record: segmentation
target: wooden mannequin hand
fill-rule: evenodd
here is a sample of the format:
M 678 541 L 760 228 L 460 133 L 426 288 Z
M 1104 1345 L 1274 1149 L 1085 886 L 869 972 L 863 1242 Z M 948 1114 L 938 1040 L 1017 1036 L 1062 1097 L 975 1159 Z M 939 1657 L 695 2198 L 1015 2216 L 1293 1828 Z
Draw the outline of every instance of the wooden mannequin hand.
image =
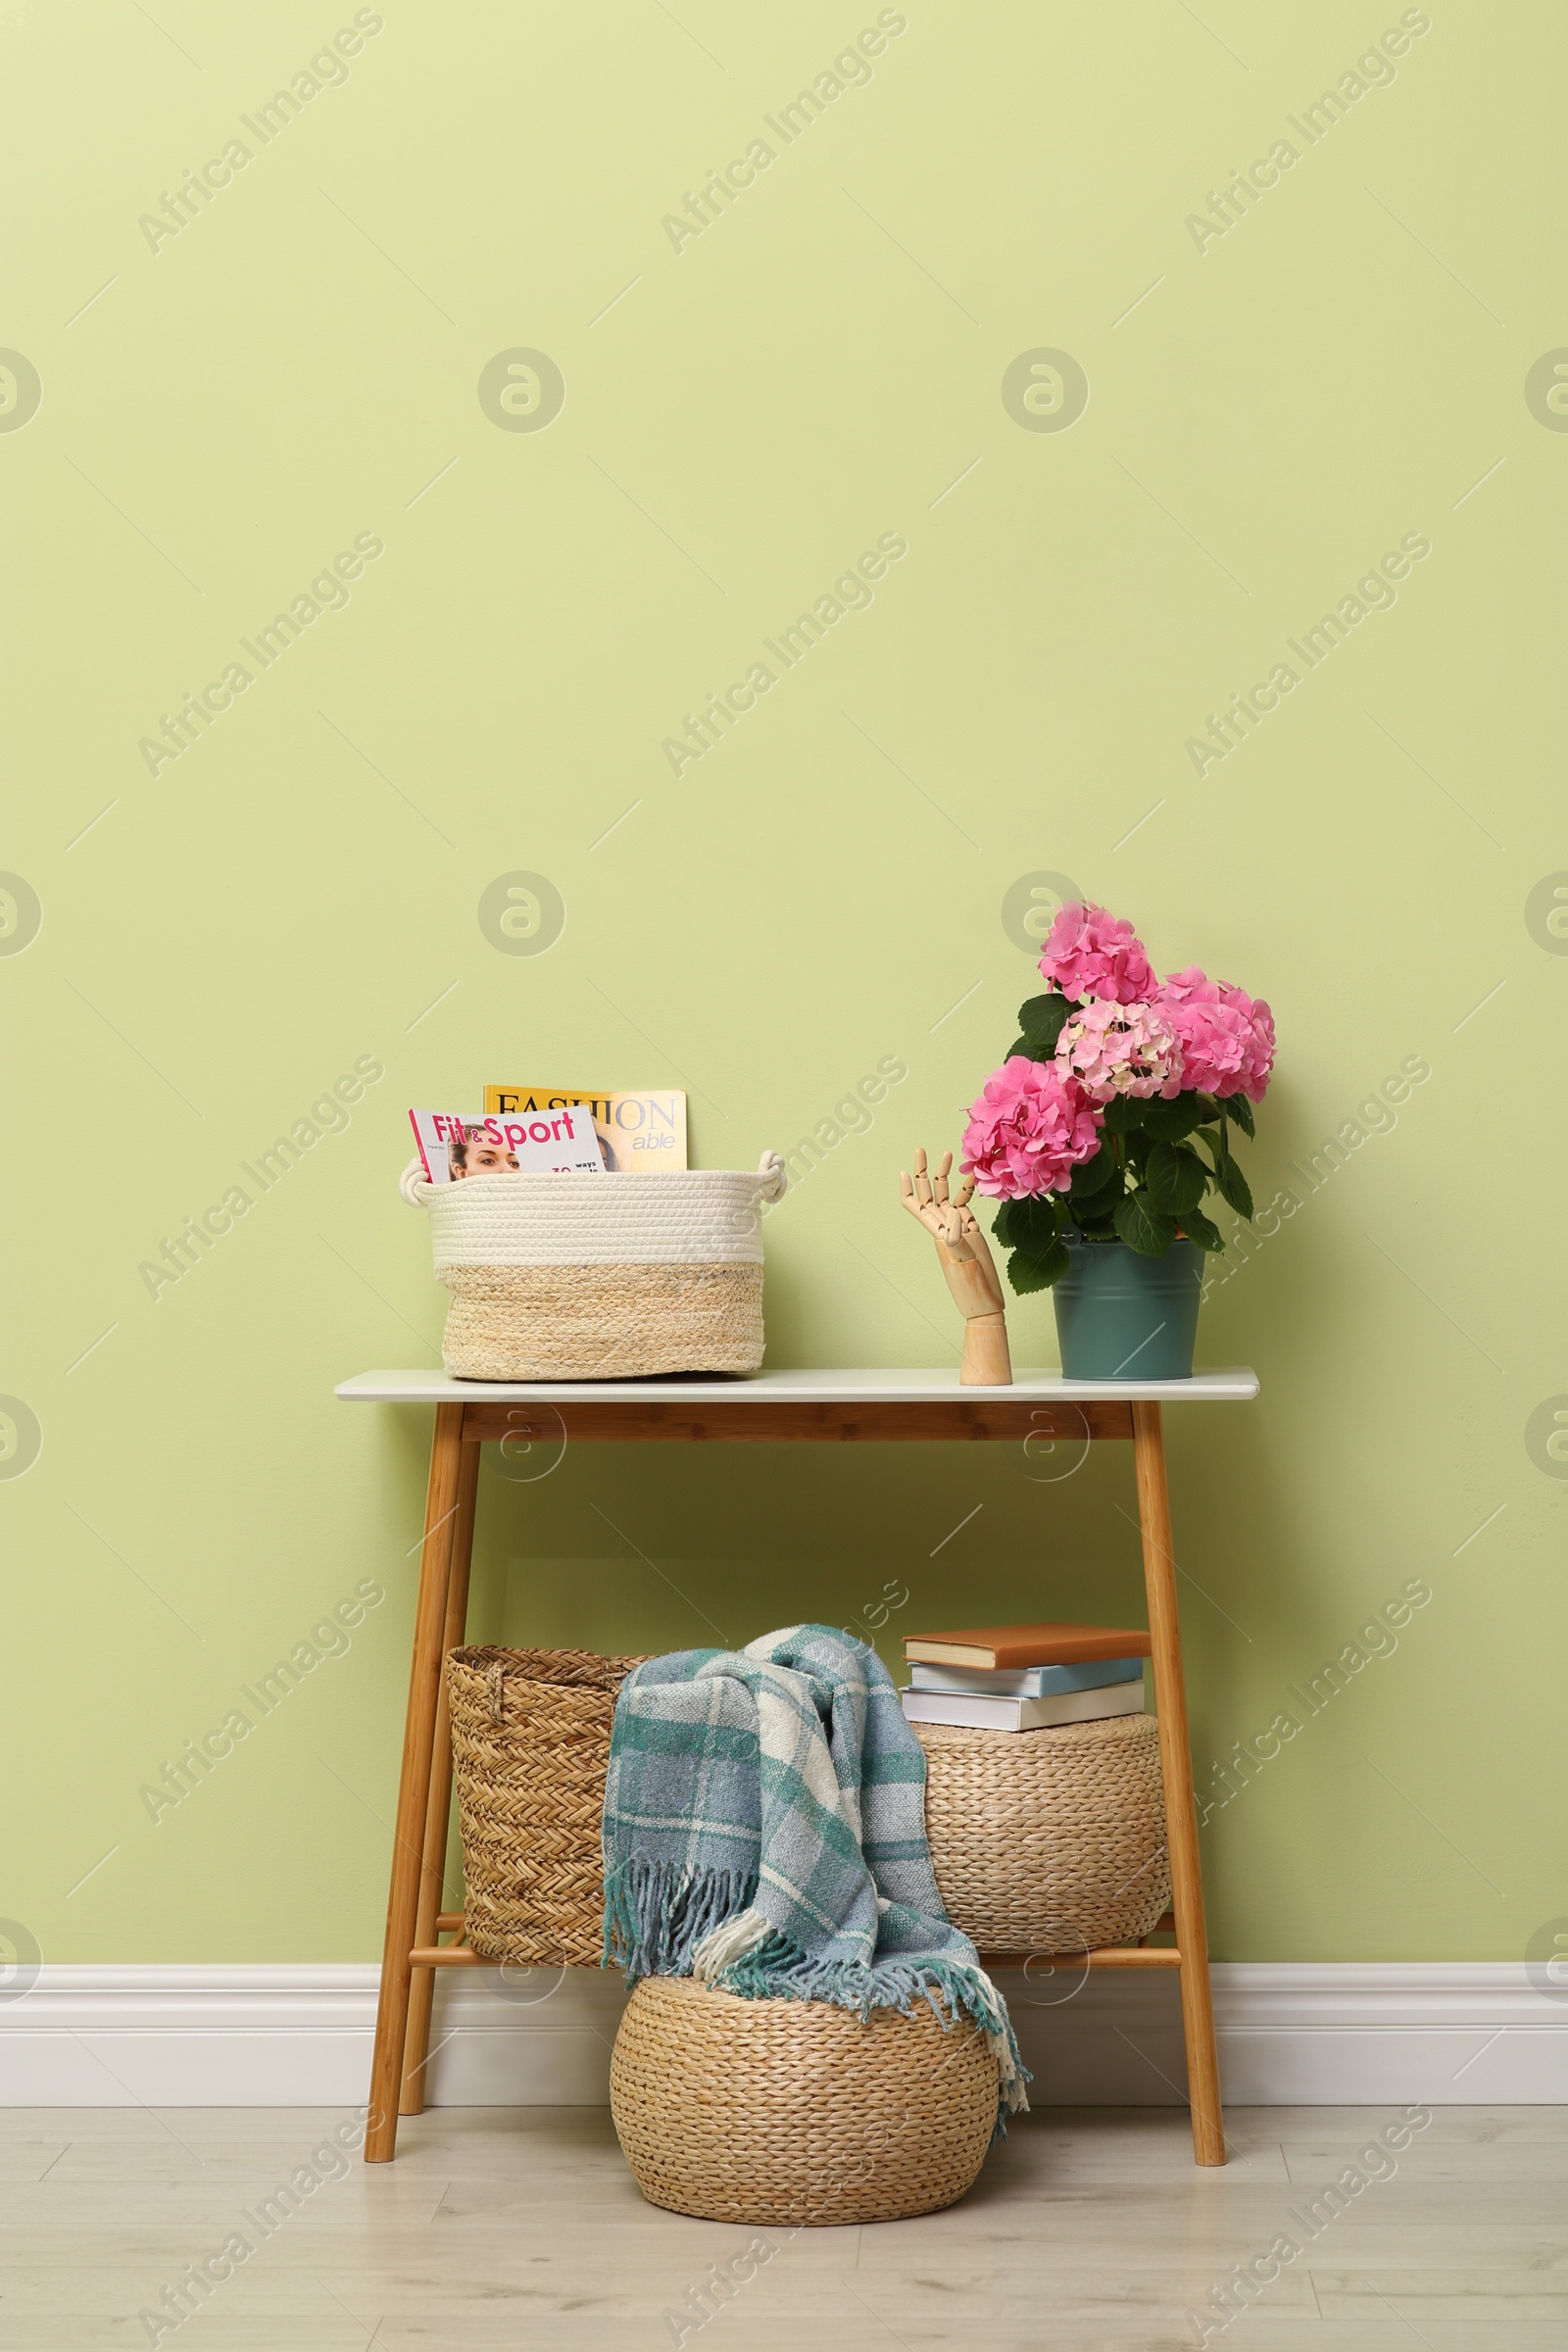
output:
M 914 1152 L 914 1175 L 901 1173 L 902 1203 L 935 1239 L 940 1261 L 954 1298 L 966 1320 L 1004 1310 L 1004 1298 L 984 1232 L 968 1206 L 973 1194 L 973 1179 L 963 1179 L 956 1197 L 950 1199 L 948 1180 L 953 1156 L 945 1152 L 934 1180 L 929 1174 L 923 1147 Z
M 901 1192 L 904 1207 L 931 1233 L 950 1292 L 966 1324 L 960 1381 L 965 1385 L 1010 1385 L 1011 1375 L 1004 1324 L 1004 1297 L 986 1237 L 969 1205 L 974 1190 L 973 1179 L 963 1179 L 956 1197 L 949 1198 L 952 1152 L 945 1153 L 934 1178 L 929 1174 L 924 1148 L 916 1148 L 913 1176 L 901 1172 Z

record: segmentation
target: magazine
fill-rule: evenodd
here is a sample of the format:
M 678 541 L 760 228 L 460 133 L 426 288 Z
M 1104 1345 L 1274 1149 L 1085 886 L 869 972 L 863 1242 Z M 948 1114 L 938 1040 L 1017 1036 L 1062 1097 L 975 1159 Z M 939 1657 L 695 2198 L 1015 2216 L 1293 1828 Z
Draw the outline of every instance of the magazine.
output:
M 604 1166 L 611 1172 L 685 1171 L 688 1165 L 686 1093 L 667 1090 L 624 1092 L 489 1085 L 485 1089 L 486 1113 L 508 1115 L 557 1111 L 567 1105 L 589 1108 L 604 1154 Z
M 506 1117 L 411 1109 L 409 1114 L 427 1182 L 442 1185 L 477 1175 L 528 1172 L 604 1172 L 605 1162 L 593 1121 L 576 1108 L 564 1106 L 530 1116 Z

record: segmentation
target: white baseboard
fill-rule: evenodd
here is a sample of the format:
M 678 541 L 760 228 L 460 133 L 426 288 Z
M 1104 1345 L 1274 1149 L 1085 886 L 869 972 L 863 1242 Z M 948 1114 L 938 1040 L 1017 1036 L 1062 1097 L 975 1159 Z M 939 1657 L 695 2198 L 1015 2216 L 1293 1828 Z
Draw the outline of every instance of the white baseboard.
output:
M 24 1996 L 0 2003 L 0 2105 L 14 2107 L 360 2105 L 367 2095 L 378 1970 L 373 1964 L 272 1966 L 46 1966 Z M 1539 1993 L 1520 1963 L 1216 1963 L 1212 1974 L 1224 2097 L 1235 2105 L 1568 2103 L 1568 2005 Z M 507 1982 L 490 1971 L 447 1972 L 438 1984 L 429 2091 L 432 2105 L 600 2104 L 607 2100 L 609 2055 L 623 1999 L 618 1978 L 591 1971 L 541 1971 Z M 1069 1971 L 1055 1980 L 1002 1976 L 1040 2105 L 1162 2103 L 1183 2098 L 1185 2078 L 1176 1980 L 1164 1972 L 1100 1972 L 1081 1983 Z
M 287 2106 L 360 2104 L 367 2098 L 379 1972 L 376 1964 L 45 1966 L 28 1993 L 0 2007 L 0 2106 Z M 601 2104 L 608 2100 L 609 2057 L 625 1995 L 617 1975 L 574 1970 L 443 1972 L 436 1988 L 429 2096 L 433 2105 Z
M 1393 2102 L 1461 2105 L 1568 2103 L 1568 2005 L 1538 1992 L 1522 1963 L 1231 1963 L 1212 1965 L 1213 1996 L 1223 2097 L 1233 2105 L 1332 2105 Z M 1069 1997 L 1048 2006 L 1052 1984 L 1001 1972 L 1023 2053 L 1034 2071 L 1041 2104 L 1141 2104 L 1185 2099 L 1185 2064 L 1175 1972 L 1103 1972 L 1060 1981 Z

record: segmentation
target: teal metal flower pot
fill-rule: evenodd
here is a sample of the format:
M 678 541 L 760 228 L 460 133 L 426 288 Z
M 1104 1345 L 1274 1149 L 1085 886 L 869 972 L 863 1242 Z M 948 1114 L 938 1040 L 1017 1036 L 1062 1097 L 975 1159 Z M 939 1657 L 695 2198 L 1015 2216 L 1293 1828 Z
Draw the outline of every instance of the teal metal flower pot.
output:
M 1071 1234 L 1064 1238 L 1070 1264 L 1053 1288 L 1062 1373 L 1068 1379 L 1147 1381 L 1191 1378 L 1202 1279 L 1202 1251 L 1189 1240 L 1177 1240 L 1162 1257 L 1144 1256 L 1121 1242 L 1085 1242 Z

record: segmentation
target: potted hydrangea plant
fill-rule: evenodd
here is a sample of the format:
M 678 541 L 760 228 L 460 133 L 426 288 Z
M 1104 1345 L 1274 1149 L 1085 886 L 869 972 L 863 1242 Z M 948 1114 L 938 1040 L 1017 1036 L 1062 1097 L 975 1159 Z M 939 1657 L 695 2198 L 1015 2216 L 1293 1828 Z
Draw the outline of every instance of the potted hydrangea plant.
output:
M 1203 1253 L 1223 1249 L 1221 1233 L 1200 1204 L 1214 1191 L 1243 1218 L 1252 1217 L 1252 1197 L 1231 1148 L 1237 1130 L 1250 1139 L 1274 1060 L 1275 1032 L 1268 1004 L 1191 966 L 1158 982 L 1132 926 L 1097 906 L 1069 902 L 1057 913 L 1039 964 L 1049 986 L 1020 1008 L 1020 1035 L 972 1106 L 962 1145 L 962 1166 L 980 1193 L 1000 1200 L 993 1231 L 1008 1253 L 1007 1276 L 1019 1295 L 1053 1289 L 1064 1375 L 1076 1378 L 1144 1380 L 1191 1376 Z

